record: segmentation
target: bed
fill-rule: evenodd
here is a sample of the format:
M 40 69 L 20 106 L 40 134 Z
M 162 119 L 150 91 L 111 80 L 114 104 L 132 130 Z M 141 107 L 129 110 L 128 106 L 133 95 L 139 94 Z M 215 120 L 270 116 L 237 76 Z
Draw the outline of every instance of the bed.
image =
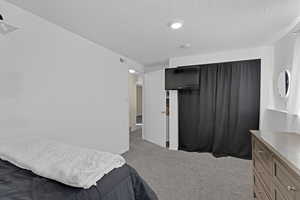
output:
M 135 169 L 126 164 L 119 168 L 113 170 L 97 182 L 97 185 L 87 189 L 82 189 L 69 186 L 63 184 L 49 179 L 38 176 L 29 171 L 17 167 L 6 161 L 0 160 L 0 199 L 3 200 L 156 200 L 158 199 L 154 192 L 142 178 L 138 174 Z

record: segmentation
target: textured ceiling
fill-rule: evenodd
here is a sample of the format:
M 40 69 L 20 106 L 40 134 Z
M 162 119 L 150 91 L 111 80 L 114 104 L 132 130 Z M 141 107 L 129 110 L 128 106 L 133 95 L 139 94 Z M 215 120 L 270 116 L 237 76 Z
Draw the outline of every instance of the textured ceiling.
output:
M 146 65 L 151 65 L 162 62 L 171 57 L 188 55 L 198 53 L 206 53 L 231 49 L 244 48 L 267 44 L 274 35 L 292 22 L 300 13 L 300 0 L 190 0 L 186 1 L 180 0 L 132 0 L 128 1 L 120 0 L 32 0 L 7 0 L 7 1 L 19 6 L 84 37 Z M 184 28 L 176 31 L 168 29 L 167 24 L 174 19 L 180 19 L 185 21 Z M 190 43 L 191 47 L 187 49 L 178 48 L 179 46 L 186 43 Z

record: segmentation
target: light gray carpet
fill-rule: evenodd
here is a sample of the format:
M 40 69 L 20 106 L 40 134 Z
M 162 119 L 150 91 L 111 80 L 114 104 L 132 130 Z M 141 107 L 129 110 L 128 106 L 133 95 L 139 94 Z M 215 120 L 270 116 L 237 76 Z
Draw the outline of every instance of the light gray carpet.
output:
M 192 153 L 180 151 L 171 151 L 160 147 L 151 143 L 142 140 L 141 135 L 141 129 L 131 133 L 131 138 L 130 151 L 124 154 L 128 164 L 135 168 L 139 173 L 149 184 L 157 194 L 160 200 L 248 200 L 252 199 L 252 193 L 251 162 L 230 157 L 226 158 L 215 158 L 209 154 L 205 153 Z

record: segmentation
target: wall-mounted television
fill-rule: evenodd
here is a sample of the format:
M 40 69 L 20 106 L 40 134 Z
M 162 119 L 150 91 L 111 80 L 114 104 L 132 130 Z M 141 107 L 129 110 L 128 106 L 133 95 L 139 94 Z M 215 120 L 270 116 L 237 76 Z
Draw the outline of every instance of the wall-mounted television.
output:
M 177 68 L 169 68 L 165 70 L 165 89 L 168 90 L 173 90 L 192 89 L 198 89 L 199 87 L 199 68 L 197 67 L 179 67 Z

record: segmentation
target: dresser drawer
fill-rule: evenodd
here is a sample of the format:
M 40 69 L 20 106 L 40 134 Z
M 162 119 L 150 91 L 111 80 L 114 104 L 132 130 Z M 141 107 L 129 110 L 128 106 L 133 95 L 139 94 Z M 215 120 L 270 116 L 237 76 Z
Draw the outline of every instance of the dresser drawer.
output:
M 271 132 L 267 131 L 251 131 L 252 137 L 252 148 L 254 188 L 253 188 L 256 199 L 260 200 L 268 198 L 271 200 L 300 200 L 300 134 L 296 133 Z
M 259 200 L 270 200 L 270 198 L 267 194 L 265 190 L 263 185 L 262 184 L 261 179 L 259 177 L 255 172 L 254 174 L 254 192 L 256 196 L 256 199 Z
M 297 182 L 294 177 L 293 173 L 283 164 L 279 160 L 275 159 L 274 160 L 273 169 L 273 173 L 275 188 L 277 188 L 277 193 L 279 193 L 287 199 L 285 200 L 296 200 L 297 193 L 298 187 Z
M 273 189 L 272 196 L 272 200 L 287 200 L 289 199 L 285 199 L 278 189 L 279 188 L 275 187 Z
M 271 174 L 268 173 L 265 169 L 265 168 L 262 163 L 258 157 L 254 156 L 253 158 L 253 162 L 254 170 L 256 174 L 260 179 L 265 189 L 269 196 L 271 196 L 271 186 L 272 178 Z
M 254 139 L 253 142 L 254 143 L 253 146 L 254 150 L 253 148 L 254 156 L 256 156 L 262 163 L 262 164 L 266 170 L 271 176 L 272 172 L 272 154 L 270 150 L 262 143 L 256 139 Z

